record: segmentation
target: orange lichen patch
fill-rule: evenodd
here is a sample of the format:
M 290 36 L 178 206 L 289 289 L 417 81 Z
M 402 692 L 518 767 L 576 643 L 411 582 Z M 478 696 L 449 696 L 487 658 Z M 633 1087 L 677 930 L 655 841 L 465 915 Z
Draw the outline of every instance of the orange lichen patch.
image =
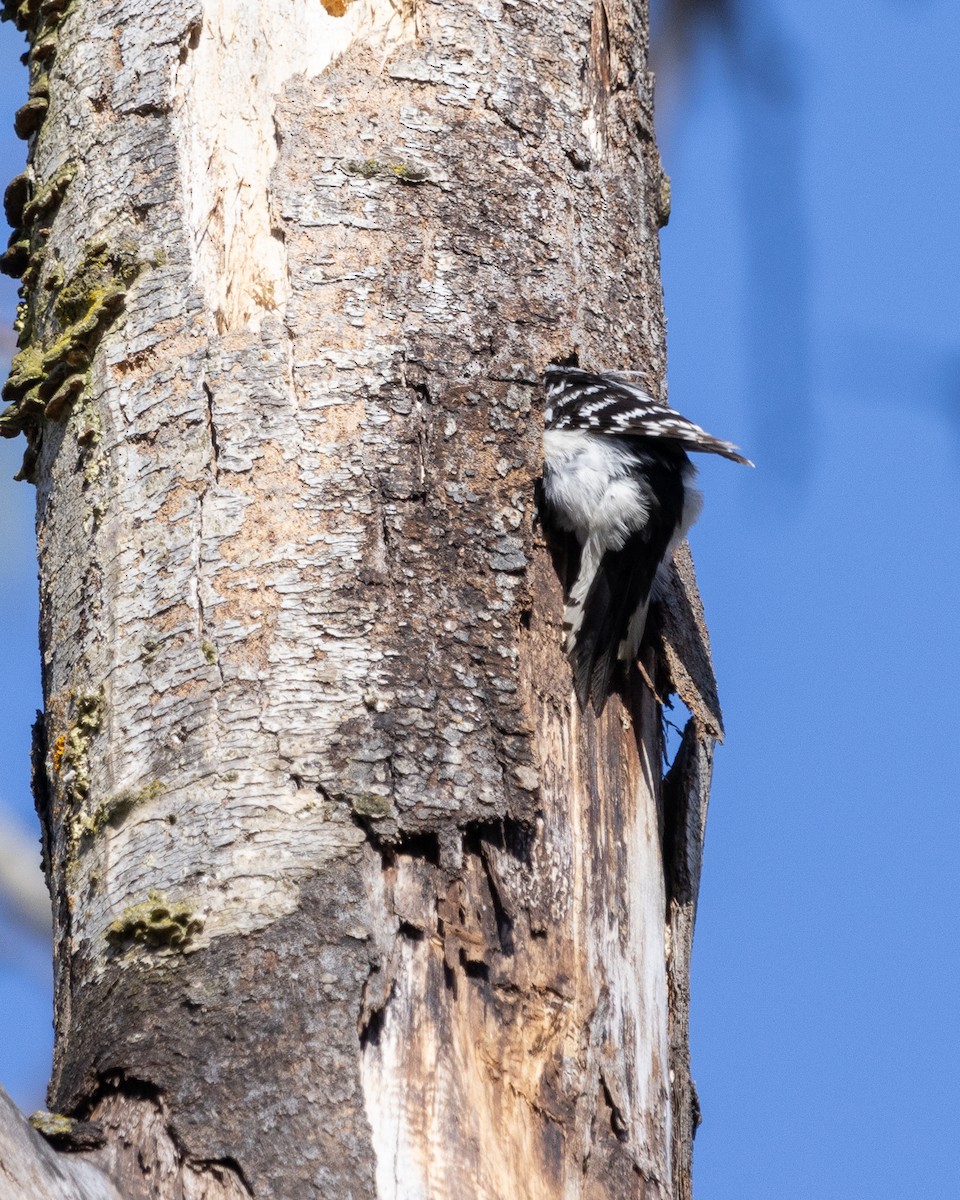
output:
M 54 771 L 59 772 L 61 767 L 66 747 L 66 734 L 62 733 L 56 738 L 54 745 L 52 759 Z
M 327 13 L 334 17 L 343 17 L 353 0 L 320 0 Z

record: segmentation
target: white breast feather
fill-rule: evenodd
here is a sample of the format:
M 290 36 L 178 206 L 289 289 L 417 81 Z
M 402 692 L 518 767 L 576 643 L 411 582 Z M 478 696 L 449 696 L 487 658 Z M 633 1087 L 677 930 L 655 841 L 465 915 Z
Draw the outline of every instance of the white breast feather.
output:
M 642 527 L 648 516 L 648 506 L 642 492 L 628 473 L 632 459 L 630 448 L 614 437 L 603 437 L 570 430 L 549 430 L 544 433 L 544 452 L 545 462 L 544 485 L 547 499 L 562 526 L 575 534 L 583 546 L 592 535 L 603 549 L 620 549 L 630 532 Z
M 572 648 L 582 622 L 584 603 L 603 555 L 608 551 L 620 549 L 631 533 L 643 527 L 650 515 L 647 499 L 635 479 L 628 476 L 632 456 L 629 448 L 613 437 L 602 437 L 569 430 L 549 430 L 544 433 L 545 470 L 544 485 L 547 500 L 561 525 L 576 536 L 581 548 L 580 571 L 570 593 L 564 616 L 568 653 Z M 644 614 L 639 614 L 641 634 Z

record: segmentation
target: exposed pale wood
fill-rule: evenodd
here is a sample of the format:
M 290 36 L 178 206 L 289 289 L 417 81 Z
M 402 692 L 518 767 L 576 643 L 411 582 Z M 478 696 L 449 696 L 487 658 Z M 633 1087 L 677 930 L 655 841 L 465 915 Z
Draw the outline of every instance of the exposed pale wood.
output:
M 444 891 L 444 874 L 402 854 L 388 857 L 388 870 L 374 875 L 386 931 L 384 959 L 391 962 L 390 997 L 365 1030 L 363 1062 L 365 1090 L 378 1161 L 378 1196 L 409 1200 L 423 1196 L 529 1196 L 669 1196 L 669 1100 L 663 915 L 664 899 L 655 777 L 642 746 L 640 760 L 623 707 L 614 702 L 600 725 L 588 715 L 584 728 L 566 703 L 556 708 L 554 687 L 565 670 L 556 636 L 545 637 L 535 616 L 526 682 L 539 709 L 536 723 L 542 756 L 541 809 L 535 828 L 525 832 L 508 822 L 479 828 L 466 842 L 457 880 Z M 636 719 L 649 729 L 658 728 L 653 699 L 638 688 Z M 558 634 L 559 607 L 546 624 Z
M 85 1156 L 115 1179 L 124 1200 L 231 1200 L 249 1200 L 252 1194 L 243 1177 L 238 1163 L 189 1160 L 183 1147 L 171 1135 L 170 1119 L 161 1096 L 144 1087 L 118 1080 L 116 1090 L 110 1095 L 109 1086 L 98 1107 L 97 1118 L 107 1136 L 106 1146 Z
M 638 674 L 598 721 L 577 713 L 560 644 L 560 588 L 535 522 L 532 486 L 540 470 L 540 371 L 552 359 L 644 366 L 654 387 L 665 369 L 657 235 L 663 179 L 653 137 L 644 4 L 630 0 L 547 2 L 237 0 L 76 0 L 68 9 L 28 3 L 36 41 L 33 94 L 19 125 L 33 136 L 30 172 L 13 197 L 31 315 L 23 340 L 46 364 L 39 384 L 22 358 L 6 429 L 27 428 L 38 495 L 45 717 L 35 745 L 36 787 L 56 905 L 56 1042 L 52 1105 L 104 1125 L 108 1145 L 94 1153 L 129 1199 L 263 1195 L 425 1200 L 670 1197 L 689 1175 L 688 1139 L 678 1141 L 672 1080 L 685 1055 L 685 965 L 693 911 L 674 919 L 677 802 L 663 803 L 659 707 Z M 721 726 L 693 577 L 682 563 L 665 621 L 665 668 L 647 672 L 691 705 L 704 754 Z

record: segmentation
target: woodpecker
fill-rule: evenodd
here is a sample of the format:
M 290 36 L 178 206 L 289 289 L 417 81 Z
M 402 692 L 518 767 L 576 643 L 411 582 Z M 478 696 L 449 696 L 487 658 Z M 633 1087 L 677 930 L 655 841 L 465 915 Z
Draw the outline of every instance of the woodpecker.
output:
M 541 512 L 554 545 L 565 540 L 568 575 L 564 620 L 566 650 L 572 665 L 575 691 L 582 710 L 590 703 L 599 716 L 612 689 L 617 662 L 636 660 L 651 600 L 679 542 L 699 515 L 703 498 L 694 485 L 696 470 L 685 451 L 711 452 L 752 467 L 733 444 L 718 439 L 651 396 L 637 382 L 633 372 L 589 372 L 576 367 L 550 365 L 545 372 L 544 457 Z

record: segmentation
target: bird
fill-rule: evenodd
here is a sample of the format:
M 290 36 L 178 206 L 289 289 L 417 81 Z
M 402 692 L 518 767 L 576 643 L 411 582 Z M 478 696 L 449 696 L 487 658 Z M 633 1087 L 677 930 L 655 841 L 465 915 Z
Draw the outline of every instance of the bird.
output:
M 614 687 L 617 663 L 637 660 L 651 599 L 655 598 L 675 549 L 700 513 L 703 498 L 694 483 L 697 472 L 686 451 L 715 453 L 740 464 L 754 466 L 735 445 L 717 438 L 649 394 L 637 380 L 639 373 L 628 371 L 589 371 L 575 366 L 549 365 L 544 374 L 546 398 L 543 441 L 543 473 L 539 488 L 540 514 L 552 547 L 564 549 L 567 568 L 564 621 L 565 648 L 572 667 L 574 689 L 582 711 L 590 704 L 599 717 Z

